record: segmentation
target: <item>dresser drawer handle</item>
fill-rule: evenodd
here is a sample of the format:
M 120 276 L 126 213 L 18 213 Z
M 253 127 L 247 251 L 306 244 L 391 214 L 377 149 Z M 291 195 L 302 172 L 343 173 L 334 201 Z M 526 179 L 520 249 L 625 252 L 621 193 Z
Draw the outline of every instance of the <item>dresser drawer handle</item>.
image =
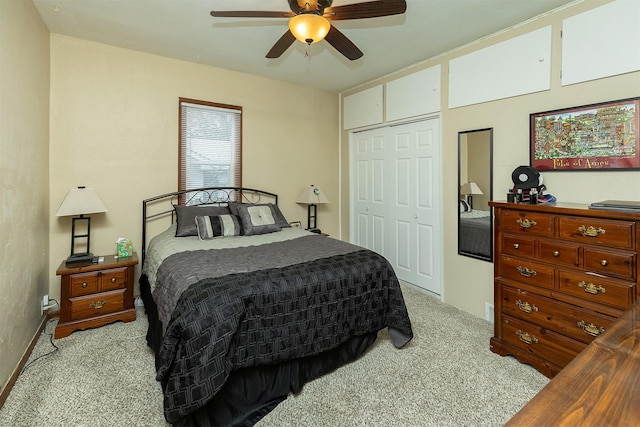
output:
M 557 251 L 553 251 L 553 255 L 554 257 L 558 257 L 560 253 L 558 252 L 560 251 L 555 250 Z
M 91 303 L 90 306 L 91 307 L 95 309 L 100 309 L 107 304 L 108 301 L 106 300 L 102 300 L 104 301 L 96 301 Z
M 587 283 L 583 281 L 578 282 L 578 286 L 584 290 L 587 293 L 591 294 L 596 295 L 599 293 L 605 293 L 606 289 L 600 285 L 597 286 L 592 283 Z
M 525 267 L 518 266 L 517 269 L 517 270 L 520 274 L 521 275 L 525 277 L 529 277 L 536 276 L 536 274 L 537 274 L 535 270 L 531 270 Z
M 608 261 L 605 259 L 604 259 L 600 261 L 600 263 L 603 267 L 608 265 Z
M 520 330 L 518 330 L 515 332 L 521 341 L 529 345 L 533 343 L 538 343 L 538 339 L 534 336 L 530 335 L 527 333 Z
M 116 283 L 116 280 L 118 280 L 114 277 L 112 277 L 110 281 L 112 282 L 110 283 Z
M 578 322 L 577 321 L 577 325 L 588 335 L 596 337 L 605 331 L 606 330 L 602 327 L 598 328 L 595 324 L 591 323 L 587 324 L 582 320 Z
M 578 229 L 582 234 L 583 236 L 588 237 L 597 237 L 601 234 L 605 234 L 605 230 L 601 228 L 596 229 L 596 228 L 592 226 L 586 227 L 583 225 L 578 228 Z
M 519 249 L 519 245 L 520 244 L 517 243 L 513 244 L 514 249 Z
M 87 282 L 83 282 L 81 286 L 83 287 L 81 288 L 87 288 L 88 285 Z
M 527 302 L 522 302 L 522 301 L 518 299 L 515 303 L 519 308 L 522 311 L 529 314 L 533 312 L 537 312 L 540 310 L 533 304 L 531 304 Z
M 537 223 L 536 221 L 527 219 L 528 218 L 522 219 L 519 218 L 515 221 L 523 228 L 529 228 L 534 226 L 538 224 Z

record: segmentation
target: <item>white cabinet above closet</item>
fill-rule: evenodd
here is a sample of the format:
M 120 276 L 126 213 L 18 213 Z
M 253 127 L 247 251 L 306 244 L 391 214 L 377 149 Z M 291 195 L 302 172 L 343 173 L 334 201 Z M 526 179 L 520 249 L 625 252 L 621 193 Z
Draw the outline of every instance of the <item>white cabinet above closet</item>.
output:
M 369 89 L 344 97 L 344 110 L 343 114 L 344 120 L 343 125 L 345 129 L 351 129 L 383 123 L 383 86 L 379 85 Z

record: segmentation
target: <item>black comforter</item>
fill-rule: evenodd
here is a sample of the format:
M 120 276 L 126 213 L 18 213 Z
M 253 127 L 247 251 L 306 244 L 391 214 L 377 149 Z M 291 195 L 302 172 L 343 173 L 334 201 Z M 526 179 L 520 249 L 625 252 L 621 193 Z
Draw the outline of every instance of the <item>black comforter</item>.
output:
M 270 268 L 203 279 L 183 291 L 167 325 L 157 357 L 157 379 L 162 382 L 166 420 L 173 423 L 207 404 L 223 386 L 232 372 L 247 367 L 275 365 L 282 362 L 320 354 L 336 348 L 353 337 L 363 336 L 387 327 L 395 346 L 401 347 L 412 339 L 412 330 L 398 281 L 392 268 L 382 256 L 367 250 L 357 250 L 277 268 Z

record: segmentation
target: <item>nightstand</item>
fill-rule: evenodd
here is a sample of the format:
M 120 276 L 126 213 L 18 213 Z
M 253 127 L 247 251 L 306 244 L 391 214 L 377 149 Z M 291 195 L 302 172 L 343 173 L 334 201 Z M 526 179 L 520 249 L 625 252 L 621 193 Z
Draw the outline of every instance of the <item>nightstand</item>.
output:
M 104 256 L 104 261 L 80 266 L 67 266 L 63 260 L 56 272 L 61 278 L 60 318 L 55 330 L 55 339 L 69 336 L 75 330 L 91 328 L 100 326 L 117 321 L 130 322 L 136 319 L 133 294 L 134 278 L 134 268 L 138 262 L 137 253 L 130 257 L 116 259 L 114 255 Z

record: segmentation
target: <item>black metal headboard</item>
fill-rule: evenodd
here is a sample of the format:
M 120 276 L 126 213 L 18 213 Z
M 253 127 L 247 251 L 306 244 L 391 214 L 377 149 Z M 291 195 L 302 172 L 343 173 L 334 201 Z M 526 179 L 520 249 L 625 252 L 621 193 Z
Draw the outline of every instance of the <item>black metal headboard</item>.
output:
M 225 205 L 230 202 L 249 203 L 272 203 L 277 204 L 279 198 L 276 194 L 256 189 L 235 187 L 207 187 L 202 188 L 173 192 L 157 196 L 143 200 L 142 205 L 142 263 L 144 263 L 147 241 L 147 226 L 150 221 L 163 217 L 169 217 L 171 220 L 170 224 L 174 222 L 175 218 L 175 214 L 174 205 Z

